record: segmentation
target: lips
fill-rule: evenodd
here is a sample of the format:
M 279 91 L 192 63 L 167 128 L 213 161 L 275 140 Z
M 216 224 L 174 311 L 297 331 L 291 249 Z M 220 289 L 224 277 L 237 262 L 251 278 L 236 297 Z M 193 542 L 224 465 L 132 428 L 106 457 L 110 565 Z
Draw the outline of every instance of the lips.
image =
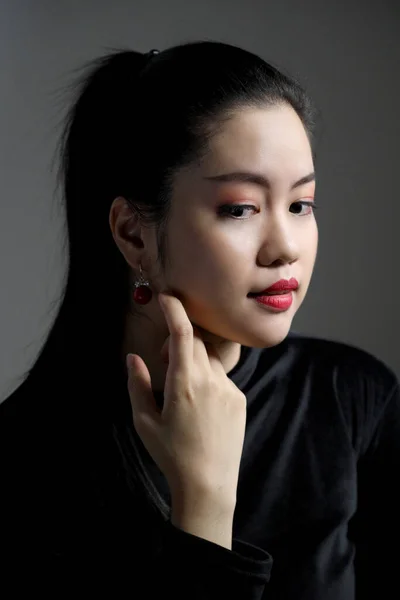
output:
M 273 295 L 281 295 L 286 294 L 291 291 L 292 291 L 291 289 L 287 289 L 283 291 L 262 292 L 251 294 L 248 295 L 252 296 Z
M 250 297 L 254 297 L 266 295 L 270 296 L 275 295 L 283 295 L 288 293 L 293 290 L 291 289 L 287 289 L 283 291 L 276 291 L 253 293 L 249 293 L 248 296 Z
M 258 292 L 250 293 L 247 295 L 254 297 L 254 296 L 267 295 L 286 294 L 293 290 L 296 290 L 298 287 L 298 282 L 293 276 L 290 280 L 283 279 L 279 280 L 268 288 Z

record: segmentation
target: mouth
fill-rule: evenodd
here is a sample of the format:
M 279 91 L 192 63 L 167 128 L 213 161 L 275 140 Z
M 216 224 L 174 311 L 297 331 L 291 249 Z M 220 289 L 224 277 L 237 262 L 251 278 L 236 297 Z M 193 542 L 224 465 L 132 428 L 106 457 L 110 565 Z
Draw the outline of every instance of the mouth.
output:
M 247 294 L 248 297 L 269 296 L 276 295 L 285 295 L 295 290 L 292 288 L 288 289 L 277 291 L 266 292 L 252 293 Z
M 250 297 L 264 296 L 277 295 L 288 295 L 293 291 L 298 289 L 299 285 L 298 280 L 294 277 L 290 277 L 288 280 L 283 278 L 268 287 L 263 289 L 258 292 L 252 292 L 247 295 Z

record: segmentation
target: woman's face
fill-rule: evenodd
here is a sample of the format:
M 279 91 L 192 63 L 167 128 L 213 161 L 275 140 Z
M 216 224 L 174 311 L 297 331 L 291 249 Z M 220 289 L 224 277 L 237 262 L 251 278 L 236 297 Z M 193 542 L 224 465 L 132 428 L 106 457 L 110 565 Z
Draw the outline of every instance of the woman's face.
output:
M 213 139 L 210 153 L 202 163 L 180 172 L 176 178 L 168 232 L 168 268 L 162 280 L 157 281 L 157 291 L 172 291 L 180 298 L 192 323 L 217 337 L 254 347 L 267 347 L 281 342 L 288 334 L 293 317 L 303 301 L 311 279 L 318 246 L 318 228 L 312 208 L 300 202 L 312 202 L 315 194 L 315 180 L 291 189 L 294 183 L 313 172 L 314 168 L 310 144 L 301 121 L 294 110 L 287 105 L 263 110 L 243 110 L 224 126 L 223 132 Z M 263 290 L 282 278 L 287 279 L 294 277 L 300 282 L 297 291 L 293 291 L 293 303 L 287 311 L 275 312 L 265 308 L 248 296 L 249 292 Z M 252 182 L 218 181 L 211 178 L 236 171 L 249 171 L 269 180 L 269 188 Z M 230 206 L 230 212 L 220 210 L 225 205 Z M 213 336 L 203 337 L 212 341 Z
M 133 352 L 135 347 L 145 354 L 143 346 L 152 345 L 146 351 L 150 358 L 169 334 L 164 315 L 157 301 L 157 293 L 161 291 L 171 292 L 181 300 L 191 322 L 199 328 L 203 339 L 228 350 L 231 341 L 237 357 L 238 344 L 254 347 L 271 347 L 283 341 L 290 329 L 293 317 L 303 301 L 310 282 L 317 253 L 318 231 L 312 208 L 300 202 L 312 202 L 315 192 L 315 180 L 293 187 L 296 182 L 313 172 L 314 168 L 310 144 L 301 121 L 293 109 L 285 105 L 261 110 L 241 110 L 212 141 L 210 152 L 202 162 L 181 171 L 176 176 L 167 233 L 167 266 L 164 273 L 160 273 L 154 228 L 142 226 L 122 197 L 115 201 L 110 212 L 110 223 L 116 243 L 130 265 L 136 272 L 140 263 L 154 293 L 152 301 L 147 306 L 134 305 L 139 314 L 133 318 L 128 314 L 126 347 Z M 293 277 L 299 281 L 298 289 L 292 292 L 293 302 L 287 310 L 278 313 L 268 309 L 247 296 L 250 292 L 261 291 L 279 280 Z M 251 172 L 267 179 L 269 183 L 267 187 L 251 182 L 219 181 L 212 178 L 235 171 Z M 235 362 L 228 358 L 227 368 Z

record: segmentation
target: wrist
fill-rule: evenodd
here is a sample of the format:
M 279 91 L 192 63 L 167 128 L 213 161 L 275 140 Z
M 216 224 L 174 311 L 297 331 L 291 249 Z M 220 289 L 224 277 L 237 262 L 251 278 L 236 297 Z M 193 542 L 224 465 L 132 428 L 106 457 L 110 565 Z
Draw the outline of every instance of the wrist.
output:
M 228 516 L 234 513 L 236 505 L 236 493 L 229 493 L 221 492 L 221 490 L 204 488 L 198 489 L 190 489 L 185 487 L 179 489 L 171 490 L 171 507 L 174 512 L 183 514 L 190 510 L 190 514 L 203 515 L 208 515 L 210 512 L 221 517 Z
M 195 501 L 183 503 L 181 499 L 177 502 L 172 501 L 171 519 L 171 523 L 176 527 L 190 534 L 217 544 L 228 549 L 232 549 L 232 538 L 234 511 L 234 507 L 222 506 L 213 502 L 203 502 Z

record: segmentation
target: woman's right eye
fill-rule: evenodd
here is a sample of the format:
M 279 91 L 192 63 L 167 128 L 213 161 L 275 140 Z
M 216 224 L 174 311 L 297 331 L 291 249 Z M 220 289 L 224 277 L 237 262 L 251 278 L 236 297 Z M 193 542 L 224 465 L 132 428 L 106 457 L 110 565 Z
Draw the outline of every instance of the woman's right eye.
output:
M 253 211 L 257 211 L 257 207 L 252 205 L 236 204 L 225 205 L 221 206 L 218 210 L 218 215 L 223 216 L 227 215 L 236 220 L 245 220 L 247 219 L 238 218 L 237 212 L 252 209 Z M 236 212 L 236 217 L 231 213 Z

